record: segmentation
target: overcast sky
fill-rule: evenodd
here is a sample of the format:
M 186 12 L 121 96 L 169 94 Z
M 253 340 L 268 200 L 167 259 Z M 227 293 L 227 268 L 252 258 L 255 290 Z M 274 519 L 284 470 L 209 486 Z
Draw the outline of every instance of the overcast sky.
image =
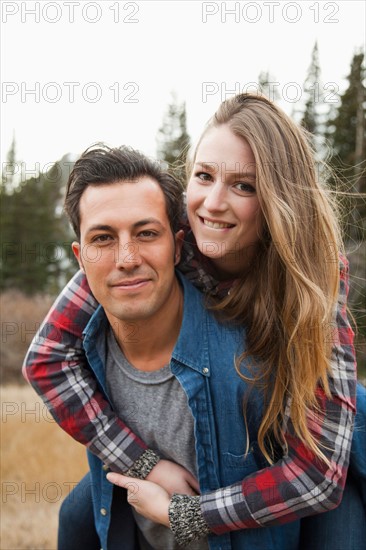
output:
M 81 1 L 2 2 L 2 57 L 1 61 L 2 93 L 2 159 L 6 153 L 15 132 L 18 160 L 24 161 L 28 171 L 37 163 L 42 167 L 61 158 L 66 153 L 79 154 L 93 142 L 104 141 L 112 145 L 129 144 L 153 156 L 156 150 L 156 134 L 173 89 L 187 105 L 188 129 L 193 138 L 197 137 L 206 121 L 214 112 L 221 100 L 256 83 L 260 71 L 270 71 L 282 98 L 281 104 L 289 113 L 300 108 L 303 97 L 300 89 L 309 66 L 314 41 L 318 41 L 322 80 L 319 85 L 326 93 L 327 102 L 337 104 L 338 96 L 333 90 L 343 91 L 353 54 L 365 47 L 365 4 L 362 0 L 329 2 L 303 1 L 204 2 L 194 1 L 144 1 L 128 2 L 106 1 L 93 2 Z

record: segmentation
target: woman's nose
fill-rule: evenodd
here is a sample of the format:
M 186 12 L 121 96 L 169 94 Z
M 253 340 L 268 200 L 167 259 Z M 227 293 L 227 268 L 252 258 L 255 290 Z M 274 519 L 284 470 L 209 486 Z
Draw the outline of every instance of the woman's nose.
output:
M 226 210 L 227 206 L 227 190 L 225 185 L 221 182 L 218 182 L 213 185 L 207 188 L 207 194 L 204 201 L 204 205 L 207 211 L 222 211 Z

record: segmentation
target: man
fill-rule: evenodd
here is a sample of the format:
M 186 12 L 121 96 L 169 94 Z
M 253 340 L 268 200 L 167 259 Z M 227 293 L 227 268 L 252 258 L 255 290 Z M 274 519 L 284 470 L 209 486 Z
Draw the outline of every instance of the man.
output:
M 179 261 L 183 234 L 176 227 L 180 217 L 181 192 L 175 181 L 136 151 L 124 149 L 90 149 L 78 160 L 70 177 L 65 206 L 78 238 L 72 247 L 93 293 L 100 305 L 84 331 L 84 347 L 89 363 L 100 388 L 118 415 L 150 448 L 136 461 L 141 474 L 141 460 L 153 472 L 159 456 L 186 469 L 186 489 L 179 492 L 194 495 L 199 490 L 193 475 L 199 478 L 201 493 L 207 493 L 239 481 L 267 465 L 255 448 L 246 454 L 246 438 L 255 441 L 259 425 L 262 404 L 254 391 L 250 397 L 252 405 L 246 428 L 243 420 L 242 403 L 245 386 L 233 367 L 233 357 L 242 351 L 243 329 L 220 325 L 205 308 L 201 294 L 182 277 L 175 274 L 174 267 Z M 146 520 L 126 506 L 126 493 L 109 483 L 101 460 L 89 452 L 90 475 L 63 508 L 63 525 L 72 512 L 79 518 L 86 510 L 91 487 L 96 529 L 104 549 L 124 548 L 179 548 L 169 527 Z M 197 497 L 191 497 L 186 515 L 178 500 L 170 517 L 170 527 L 177 533 L 181 526 L 197 540 L 187 547 L 193 549 L 213 548 L 272 548 L 293 549 L 297 547 L 299 522 L 261 529 L 247 529 L 217 536 L 209 534 Z M 64 543 L 64 548 L 80 548 L 76 534 Z M 138 544 L 134 538 L 134 521 L 138 527 Z M 136 462 L 127 475 L 135 476 Z
M 74 253 L 96 299 L 103 307 L 93 318 L 86 331 L 84 344 L 92 368 L 118 414 L 146 441 L 177 462 L 187 460 L 191 470 L 195 470 L 193 419 L 188 407 L 185 393 L 170 371 L 169 364 L 180 329 L 183 311 L 183 293 L 173 268 L 179 261 L 183 231 L 174 232 L 181 213 L 181 190 L 173 178 L 159 171 L 158 167 L 138 153 L 128 149 L 107 151 L 100 149 L 86 152 L 76 165 L 70 179 L 65 207 L 79 240 L 72 245 Z M 154 543 L 164 548 L 173 547 L 173 534 L 165 527 L 151 524 L 135 514 L 140 528 L 140 544 L 150 548 L 141 535 L 141 531 Z M 107 160 L 109 176 L 101 177 Z M 92 473 L 98 468 L 92 463 L 100 460 L 91 457 Z M 96 333 L 93 323 L 98 323 L 98 337 L 94 340 Z M 105 351 L 100 352 L 105 338 L 107 343 Z M 199 489 L 192 475 L 190 483 Z M 131 414 L 133 403 L 137 409 Z M 101 513 L 107 515 L 107 506 Z M 200 547 L 207 547 L 201 540 Z M 99 355 L 97 362 L 94 353 Z

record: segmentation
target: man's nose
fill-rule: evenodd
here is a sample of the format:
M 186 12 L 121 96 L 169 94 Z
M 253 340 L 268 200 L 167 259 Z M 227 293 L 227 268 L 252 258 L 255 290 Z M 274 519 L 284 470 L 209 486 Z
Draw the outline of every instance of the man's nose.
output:
M 116 251 L 116 256 L 115 261 L 117 269 L 131 270 L 141 265 L 142 261 L 139 249 L 138 243 L 134 242 L 127 242 L 120 245 Z

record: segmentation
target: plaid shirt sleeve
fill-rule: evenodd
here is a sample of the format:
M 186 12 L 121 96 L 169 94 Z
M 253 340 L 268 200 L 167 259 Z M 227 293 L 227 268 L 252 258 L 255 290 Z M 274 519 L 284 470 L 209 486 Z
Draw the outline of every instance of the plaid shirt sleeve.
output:
M 82 344 L 82 333 L 98 304 L 92 295 L 84 275 L 79 271 L 62 292 L 51 309 L 31 344 L 23 365 L 23 375 L 45 402 L 56 422 L 72 437 L 87 447 L 114 471 L 125 472 L 137 463 L 146 452 L 146 446 L 115 414 L 99 389 L 94 375 L 88 367 Z
M 291 419 L 288 420 L 286 436 L 288 451 L 287 455 L 273 465 L 232 486 L 201 496 L 201 509 L 205 520 L 212 531 L 218 534 L 228 531 L 248 527 L 283 523 L 335 507 L 338 503 L 343 489 L 349 458 L 353 420 L 355 412 L 355 387 L 356 381 L 353 333 L 347 319 L 346 308 L 346 299 L 348 291 L 348 272 L 345 260 L 341 270 L 341 285 L 336 319 L 337 327 L 336 333 L 337 339 L 332 350 L 332 373 L 330 377 L 331 399 L 327 398 L 321 388 L 317 390 L 323 416 L 309 417 L 309 424 L 318 437 L 330 462 L 330 468 L 318 462 L 293 434 Z M 145 446 L 113 412 L 97 386 L 95 378 L 87 366 L 81 339 L 82 332 L 97 306 L 83 275 L 79 272 L 63 291 L 54 305 L 32 343 L 23 366 L 23 374 L 44 400 L 55 419 L 64 430 L 77 440 L 84 444 L 113 470 L 124 472 L 138 463 L 148 451 Z M 191 275 L 192 282 L 207 289 L 208 280 L 204 279 L 204 270 L 198 271 L 194 265 L 195 276 Z
M 329 466 L 320 461 L 295 436 L 291 419 L 287 417 L 285 437 L 288 445 L 288 450 L 285 456 L 274 464 L 247 477 L 240 482 L 201 496 L 201 511 L 210 530 L 218 535 L 231 530 L 276 525 L 296 520 L 302 517 L 326 511 L 336 507 L 340 502 L 347 474 L 355 413 L 356 375 L 356 364 L 353 343 L 353 332 L 347 319 L 346 302 L 348 291 L 348 263 L 342 257 L 340 275 L 340 290 L 336 315 L 336 330 L 332 330 L 332 345 L 331 370 L 329 377 L 331 398 L 327 397 L 320 386 L 316 391 L 321 413 L 308 412 L 308 422 L 312 433 L 317 437 L 323 451 L 329 461 Z

